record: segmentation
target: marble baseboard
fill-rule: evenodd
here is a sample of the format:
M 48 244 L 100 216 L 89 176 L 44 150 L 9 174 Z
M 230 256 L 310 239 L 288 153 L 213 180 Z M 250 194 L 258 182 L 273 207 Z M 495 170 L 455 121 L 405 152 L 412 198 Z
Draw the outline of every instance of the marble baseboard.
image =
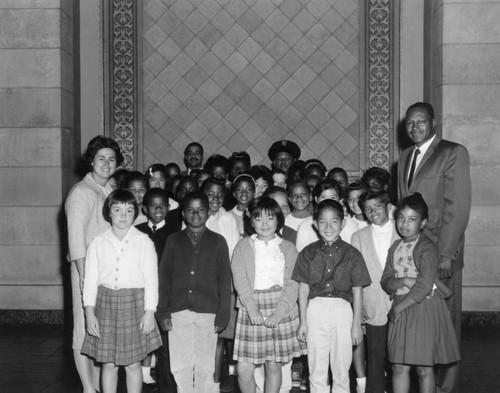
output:
M 0 325 L 14 325 L 37 324 L 62 324 L 66 318 L 64 310 L 0 310 Z M 500 312 L 467 312 L 462 313 L 462 325 L 465 327 L 500 327 Z
M 63 324 L 65 320 L 64 310 L 0 310 L 0 325 L 16 325 L 39 324 Z

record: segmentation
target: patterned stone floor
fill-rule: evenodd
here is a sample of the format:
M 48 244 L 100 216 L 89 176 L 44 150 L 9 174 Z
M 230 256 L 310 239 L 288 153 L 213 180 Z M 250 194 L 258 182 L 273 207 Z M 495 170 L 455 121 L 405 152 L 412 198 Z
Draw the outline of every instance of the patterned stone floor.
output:
M 62 325 L 0 326 L 0 393 L 80 393 L 81 389 L 71 355 L 70 340 Z M 496 393 L 500 392 L 500 328 L 465 328 L 461 345 L 463 357 L 460 381 L 460 393 L 470 393 L 483 392 Z M 156 390 L 146 386 L 142 392 L 147 393 Z M 119 388 L 120 393 L 126 390 Z M 412 391 L 418 391 L 413 386 Z

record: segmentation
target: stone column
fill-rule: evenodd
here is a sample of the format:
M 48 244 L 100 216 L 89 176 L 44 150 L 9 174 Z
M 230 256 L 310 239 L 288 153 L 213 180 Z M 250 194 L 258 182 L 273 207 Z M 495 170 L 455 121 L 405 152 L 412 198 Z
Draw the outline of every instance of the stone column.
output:
M 19 0 L 0 1 L 0 106 L 0 310 L 63 310 L 63 292 L 62 277 L 64 254 L 62 250 L 64 219 L 62 205 L 69 186 L 74 183 L 74 134 L 73 37 L 73 2 L 61 0 L 41 1 Z
M 473 194 L 471 215 L 466 235 L 465 264 L 463 280 L 463 311 L 500 311 L 500 270 L 498 266 L 500 247 L 498 243 L 500 231 L 500 189 L 497 176 L 500 172 L 500 75 L 499 71 L 500 59 L 500 1 L 473 1 L 427 0 L 426 13 L 431 31 L 427 47 L 428 65 L 433 74 L 427 79 L 426 94 L 436 106 L 437 116 L 442 122 L 440 129 L 444 138 L 466 145 L 470 153 Z

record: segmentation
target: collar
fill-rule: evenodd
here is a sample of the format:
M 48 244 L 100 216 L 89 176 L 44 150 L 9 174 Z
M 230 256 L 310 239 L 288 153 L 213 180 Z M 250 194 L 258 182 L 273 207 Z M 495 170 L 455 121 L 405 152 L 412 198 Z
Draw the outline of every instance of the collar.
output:
M 381 234 L 388 233 L 392 231 L 394 227 L 394 220 L 389 219 L 388 222 L 381 226 L 372 224 L 371 225 L 373 232 L 377 234 Z
M 433 137 L 427 141 L 418 148 L 420 151 L 420 157 L 423 157 L 436 137 L 436 135 L 433 135 Z M 413 156 L 417 148 L 417 146 L 415 146 L 413 150 Z
M 275 234 L 273 238 L 269 242 L 268 240 L 267 246 L 277 245 L 281 244 L 282 240 L 282 238 L 276 234 Z M 257 234 L 253 234 L 252 236 L 251 234 L 251 239 L 256 242 L 258 242 L 262 244 L 264 244 L 266 243 L 262 240 L 258 239 Z
M 156 225 L 156 230 L 158 230 L 165 226 L 165 219 L 160 222 L 161 223 L 155 224 L 153 224 L 149 219 L 148 222 L 148 227 L 152 230 L 154 225 Z
M 331 249 L 336 249 L 340 248 L 342 244 L 342 240 L 340 236 L 338 236 L 338 238 L 330 245 L 322 239 L 319 240 L 320 244 L 320 249 L 325 252 L 330 252 Z

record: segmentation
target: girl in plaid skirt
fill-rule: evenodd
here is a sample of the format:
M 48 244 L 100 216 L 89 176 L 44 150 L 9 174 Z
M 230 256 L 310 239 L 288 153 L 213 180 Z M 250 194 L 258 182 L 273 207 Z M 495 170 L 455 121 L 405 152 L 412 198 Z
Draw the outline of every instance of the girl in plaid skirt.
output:
M 133 223 L 138 214 L 138 206 L 133 195 L 129 190 L 114 190 L 105 201 L 103 211 L 104 218 L 111 223 L 112 227 L 91 241 L 86 255 L 83 294 L 87 333 L 84 340 L 82 352 L 102 364 L 102 388 L 104 393 L 117 392 L 118 366 L 125 366 L 128 393 L 138 393 L 142 391 L 142 377 L 141 362 L 148 354 L 161 346 L 161 340 L 154 316 L 158 301 L 158 272 L 156 251 L 153 243 L 148 236 L 133 227 Z
M 249 206 L 251 228 L 256 232 L 251 236 L 243 239 L 237 244 L 232 257 L 232 269 L 234 285 L 238 295 L 237 305 L 239 309 L 236 326 L 234 354 L 234 360 L 238 360 L 238 382 L 242 393 L 254 393 L 256 389 L 254 375 L 255 365 L 264 365 L 266 373 L 265 392 L 278 393 L 281 385 L 281 365 L 305 353 L 305 347 L 297 340 L 296 333 L 299 324 L 297 300 L 298 296 L 298 283 L 290 280 L 297 256 L 297 251 L 292 243 L 282 239 L 277 234 L 284 224 L 284 218 L 278 203 L 269 197 L 261 197 L 255 199 Z

